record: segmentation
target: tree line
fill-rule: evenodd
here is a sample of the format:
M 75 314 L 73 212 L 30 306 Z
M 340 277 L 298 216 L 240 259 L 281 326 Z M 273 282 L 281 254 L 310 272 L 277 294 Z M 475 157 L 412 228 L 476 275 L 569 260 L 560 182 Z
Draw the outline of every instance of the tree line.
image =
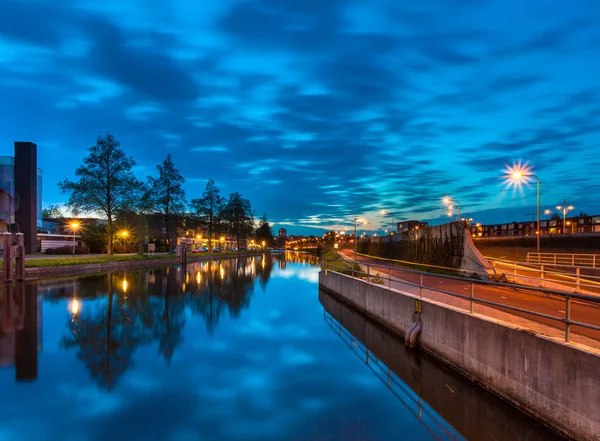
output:
M 68 196 L 67 206 L 76 215 L 80 213 L 97 213 L 107 220 L 107 227 L 88 233 L 91 241 L 98 240 L 105 242 L 107 254 L 112 255 L 117 231 L 122 228 L 140 230 L 141 218 L 149 215 L 160 216 L 166 233 L 166 243 L 170 249 L 177 239 L 177 227 L 181 226 L 206 231 L 210 252 L 213 247 L 213 240 L 220 235 L 225 235 L 241 244 L 245 238 L 252 237 L 269 245 L 273 243 L 272 232 L 265 214 L 257 227 L 255 223 L 255 212 L 250 202 L 238 192 L 232 192 L 228 198 L 223 197 L 213 180 L 209 180 L 202 195 L 188 201 L 183 186 L 185 182 L 180 169 L 175 166 L 170 152 L 157 167 L 157 175 L 147 177 L 146 181 L 140 181 L 134 176 L 133 169 L 136 163 L 132 157 L 127 155 L 113 135 L 108 134 L 103 137 L 99 136 L 94 146 L 90 147 L 82 165 L 75 170 L 75 180 L 66 179 L 58 184 L 61 192 Z M 43 212 L 43 217 L 63 217 L 58 206 L 51 206 Z M 137 231 L 137 237 L 147 239 L 143 232 Z M 89 233 L 96 233 L 95 238 Z

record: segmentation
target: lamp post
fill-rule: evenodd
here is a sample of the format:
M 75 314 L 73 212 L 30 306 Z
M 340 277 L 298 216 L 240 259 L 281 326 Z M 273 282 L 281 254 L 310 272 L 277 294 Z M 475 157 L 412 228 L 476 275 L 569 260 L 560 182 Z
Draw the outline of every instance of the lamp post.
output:
M 354 270 L 354 266 L 356 265 L 357 249 L 357 225 L 359 221 L 364 222 L 366 225 L 366 221 L 362 218 L 355 218 L 354 221 L 355 225 L 354 226 L 354 255 L 353 272 Z
M 563 215 L 563 234 L 566 234 L 566 216 L 568 212 L 574 209 L 574 206 L 571 205 L 567 206 L 566 201 L 567 200 L 563 200 L 563 206 L 559 205 L 556 207 Z
M 78 222 L 72 222 L 70 225 L 73 231 L 73 257 L 75 257 L 76 238 L 76 232 L 79 227 L 80 226 Z
M 381 214 L 385 216 L 386 215 L 391 215 L 392 225 L 391 232 L 395 231 L 394 218 L 394 213 L 391 213 L 385 210 L 383 210 L 382 209 Z
M 453 208 L 452 204 L 456 204 L 458 209 L 457 214 L 457 221 L 460 221 L 460 216 L 461 210 L 459 201 L 449 196 L 446 196 L 442 198 L 442 202 L 449 208 L 447 209 L 451 209 Z
M 122 237 L 124 248 L 124 253 L 122 254 L 126 254 L 126 239 L 128 235 L 128 232 L 126 231 L 121 231 L 120 234 Z
M 537 182 L 537 253 L 540 253 L 540 238 L 541 234 L 540 223 L 540 179 L 535 175 L 529 172 L 530 168 L 526 166 L 523 166 L 519 165 L 508 168 L 506 178 L 508 181 L 516 185 L 520 185 L 524 182 L 528 182 L 529 178 L 534 178 Z

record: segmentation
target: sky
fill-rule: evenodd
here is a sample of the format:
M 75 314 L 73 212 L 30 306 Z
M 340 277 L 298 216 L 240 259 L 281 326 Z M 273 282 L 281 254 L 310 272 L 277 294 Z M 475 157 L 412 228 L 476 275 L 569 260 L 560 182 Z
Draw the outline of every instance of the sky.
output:
M 56 183 L 71 178 L 98 136 L 111 132 L 136 162 L 135 174 L 141 179 L 156 172 L 156 165 L 170 153 L 185 179 L 187 197 L 198 198 L 211 178 L 225 196 L 237 190 L 252 202 L 258 218 L 265 212 L 275 228 L 286 227 L 289 234 L 317 234 L 326 229 L 353 228 L 355 216 L 366 217 L 373 232 L 391 224 L 391 217 L 380 215 L 382 209 L 394 214 L 394 220 L 418 219 L 438 223 L 449 220 L 440 198 L 448 194 L 460 202 L 462 213 L 480 223 L 525 221 L 536 208 L 535 186 L 524 186 L 521 191 L 505 188 L 502 170 L 516 162 L 528 163 L 541 182 L 542 211 L 565 200 L 579 213 L 600 214 L 600 26 L 600 3 L 596 0 L 551 1 L 479 0 L 370 1 L 314 0 L 74 0 L 68 1 L 0 0 L 0 155 L 12 155 L 14 141 L 32 141 L 38 145 L 38 166 L 43 169 L 43 205 L 65 203 Z

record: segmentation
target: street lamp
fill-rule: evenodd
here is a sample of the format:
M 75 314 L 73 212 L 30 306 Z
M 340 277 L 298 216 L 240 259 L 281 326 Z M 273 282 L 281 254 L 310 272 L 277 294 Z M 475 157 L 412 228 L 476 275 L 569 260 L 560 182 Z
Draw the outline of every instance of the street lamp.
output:
M 383 210 L 382 209 L 381 214 L 385 216 L 386 215 L 391 215 L 392 225 L 391 231 L 393 231 L 395 230 L 394 219 L 394 213 L 391 213 L 385 210 Z
M 540 178 L 531 173 L 531 167 L 526 164 L 523 165 L 519 162 L 511 167 L 507 167 L 505 176 L 505 180 L 511 185 L 520 187 L 524 183 L 528 184 L 533 177 L 537 182 L 537 233 L 536 231 L 537 239 L 537 253 L 540 253 L 540 238 L 541 234 L 540 223 Z
M 574 209 L 574 206 L 571 205 L 567 206 L 566 204 L 566 200 L 564 200 L 564 205 L 559 205 L 556 207 L 563 215 L 563 234 L 566 234 L 566 216 L 568 212 Z
M 72 222 L 70 225 L 73 231 L 73 257 L 75 257 L 76 238 L 76 232 L 80 225 L 78 222 Z
M 365 219 L 361 218 L 355 218 L 354 221 L 355 225 L 354 226 L 354 256 L 353 273 L 354 276 L 354 266 L 356 265 L 357 247 L 357 226 L 358 222 L 362 222 L 365 224 L 367 223 Z
M 121 236 L 123 241 L 124 249 L 124 254 L 126 254 L 126 239 L 128 235 L 128 231 L 124 230 L 119 233 Z
M 461 220 L 460 219 L 460 210 L 461 210 L 459 201 L 449 196 L 444 196 L 442 199 L 443 204 L 447 206 L 449 210 L 452 210 L 454 208 L 451 204 L 456 204 L 458 209 L 457 214 L 457 221 Z M 452 215 L 450 211 L 448 213 L 449 217 Z

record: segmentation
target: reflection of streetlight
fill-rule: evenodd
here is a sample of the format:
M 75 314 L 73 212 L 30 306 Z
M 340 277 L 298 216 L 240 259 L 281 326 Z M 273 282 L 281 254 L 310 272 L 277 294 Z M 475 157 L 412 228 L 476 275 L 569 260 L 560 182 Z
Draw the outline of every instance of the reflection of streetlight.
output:
M 460 220 L 460 210 L 461 210 L 459 201 L 449 196 L 444 196 L 442 199 L 443 204 L 447 206 L 450 211 L 454 208 L 452 204 L 456 204 L 458 209 L 457 214 L 457 221 Z M 453 214 L 449 211 L 448 214 L 450 218 Z
M 540 238 L 541 234 L 540 223 L 540 181 L 538 177 L 531 173 L 531 167 L 526 164 L 522 165 L 520 161 L 518 164 L 513 164 L 513 167 L 508 166 L 505 171 L 505 179 L 510 186 L 521 187 L 522 183 L 528 184 L 533 177 L 537 182 L 537 233 L 536 231 L 537 239 L 537 253 L 540 253 Z
M 127 291 L 128 287 L 128 283 L 126 279 L 123 279 L 122 284 L 122 290 L 125 294 Z
M 76 238 L 75 239 L 76 232 L 80 225 L 78 222 L 72 222 L 70 225 L 73 231 L 73 257 L 75 256 Z
M 80 303 L 78 299 L 74 298 L 73 298 L 71 302 L 70 301 L 69 309 L 72 314 L 74 316 L 78 314 L 80 310 Z
M 574 209 L 574 206 L 571 205 L 567 206 L 566 204 L 566 200 L 564 200 L 564 205 L 559 205 L 556 207 L 563 215 L 563 234 L 566 234 L 566 216 L 568 212 Z

